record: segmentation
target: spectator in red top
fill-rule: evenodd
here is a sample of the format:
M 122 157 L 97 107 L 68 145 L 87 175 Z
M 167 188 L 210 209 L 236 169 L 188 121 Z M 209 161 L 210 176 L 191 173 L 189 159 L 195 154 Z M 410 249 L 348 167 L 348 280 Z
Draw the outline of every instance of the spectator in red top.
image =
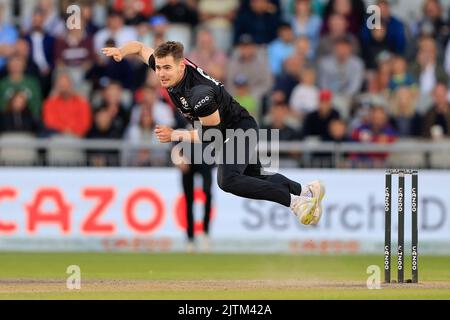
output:
M 131 9 L 129 8 L 133 6 L 133 11 L 136 10 L 140 14 L 146 17 L 149 17 L 154 11 L 154 9 L 153 0 L 115 0 L 114 3 L 114 9 L 121 12 L 123 9 L 126 17 L 126 11 Z
M 148 18 L 153 11 L 153 5 L 151 0 L 116 0 L 114 4 L 114 9 L 119 12 L 123 14 L 125 24 L 131 26 L 136 26 L 143 22 L 147 22 Z
M 87 100 L 73 90 L 73 84 L 69 74 L 65 72 L 61 72 L 57 77 L 55 82 L 54 93 L 44 102 L 43 111 L 43 121 L 46 128 L 58 133 L 74 135 L 82 138 L 87 132 L 90 129 L 92 120 L 91 108 Z

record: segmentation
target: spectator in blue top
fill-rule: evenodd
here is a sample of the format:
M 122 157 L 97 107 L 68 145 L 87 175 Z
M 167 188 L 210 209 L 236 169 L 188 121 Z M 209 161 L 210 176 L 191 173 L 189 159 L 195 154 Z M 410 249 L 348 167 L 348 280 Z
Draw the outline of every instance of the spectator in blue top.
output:
M 0 70 L 6 65 L 6 60 L 8 56 L 12 53 L 14 44 L 16 43 L 18 37 L 18 33 L 16 29 L 11 25 L 4 22 L 4 17 L 5 11 L 4 4 L 0 3 Z
M 291 22 L 294 33 L 297 37 L 301 36 L 305 36 L 309 38 L 311 45 L 311 49 L 313 53 L 318 45 L 320 38 L 320 34 L 322 23 L 322 19 L 318 16 L 313 14 L 311 8 L 311 4 L 309 0 L 296 0 L 295 5 L 295 14 Z
M 43 10 L 38 7 L 34 11 L 32 17 L 32 27 L 29 33 L 25 35 L 26 40 L 30 43 L 30 51 L 32 59 L 39 69 L 40 73 L 41 85 L 43 96 L 46 97 L 50 92 L 52 85 L 52 73 L 55 63 L 54 54 L 55 38 L 48 33 L 44 28 L 45 16 Z
M 391 78 L 389 82 L 389 90 L 394 91 L 401 87 L 414 87 L 418 86 L 413 75 L 408 72 L 408 65 L 406 60 L 403 56 L 395 55 L 391 60 Z
M 392 15 L 391 15 L 389 2 L 386 0 L 378 0 L 377 3 L 380 9 L 381 19 L 386 28 L 386 40 L 389 45 L 393 50 L 393 52 L 399 54 L 404 55 L 406 50 L 407 42 L 404 24 L 399 19 Z M 362 43 L 362 47 L 369 43 L 371 38 L 371 31 L 368 27 L 366 22 L 363 26 L 361 38 Z
M 268 47 L 268 57 L 272 73 L 277 77 L 282 71 L 283 62 L 294 52 L 294 43 L 295 37 L 291 25 L 287 23 L 281 23 L 278 28 L 278 37 L 273 41 L 272 41 Z
M 234 43 L 236 44 L 242 34 L 250 34 L 257 44 L 267 44 L 276 38 L 277 29 L 279 22 L 279 14 L 276 6 L 275 6 L 267 0 L 250 0 L 250 10 L 240 9 L 234 23 L 235 28 Z

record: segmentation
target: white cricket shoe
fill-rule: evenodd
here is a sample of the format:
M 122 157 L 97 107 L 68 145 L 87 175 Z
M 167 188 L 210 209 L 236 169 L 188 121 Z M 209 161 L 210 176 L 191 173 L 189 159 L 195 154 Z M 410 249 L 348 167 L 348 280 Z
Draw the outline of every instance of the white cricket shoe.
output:
M 301 223 L 305 225 L 309 225 L 312 221 L 315 208 L 316 208 L 317 198 L 312 197 L 300 196 L 293 196 L 292 202 L 290 207 L 293 212 L 297 217 Z
M 322 215 L 322 201 L 325 195 L 325 185 L 320 181 L 316 180 L 307 184 L 307 186 L 312 194 L 314 198 L 318 199 L 316 206 L 313 212 L 312 219 L 310 223 L 310 225 L 316 225 L 319 221 Z

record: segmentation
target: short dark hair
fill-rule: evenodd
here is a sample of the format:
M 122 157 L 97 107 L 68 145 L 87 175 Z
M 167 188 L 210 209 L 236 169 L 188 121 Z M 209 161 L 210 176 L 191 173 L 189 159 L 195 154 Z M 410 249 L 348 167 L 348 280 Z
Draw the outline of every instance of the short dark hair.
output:
M 283 21 L 279 23 L 278 26 L 277 30 L 279 31 L 285 29 L 292 29 L 292 25 L 289 22 Z
M 349 35 L 343 35 L 341 36 L 340 36 L 334 40 L 334 45 L 343 44 L 347 45 L 352 46 L 352 41 Z
M 180 60 L 184 58 L 184 47 L 182 43 L 174 41 L 168 41 L 163 43 L 156 48 L 154 52 L 154 56 L 157 58 L 162 58 L 166 57 L 170 55 L 175 59 L 173 60 Z

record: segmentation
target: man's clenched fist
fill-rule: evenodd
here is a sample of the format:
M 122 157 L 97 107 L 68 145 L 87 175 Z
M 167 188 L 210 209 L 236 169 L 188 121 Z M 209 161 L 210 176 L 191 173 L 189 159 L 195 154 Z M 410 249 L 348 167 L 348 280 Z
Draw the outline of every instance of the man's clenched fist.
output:
M 120 62 L 123 58 L 123 56 L 119 48 L 111 47 L 106 47 L 108 48 L 103 48 L 102 51 L 103 54 L 108 57 L 112 57 L 116 62 Z
M 155 132 L 156 135 L 161 143 L 167 143 L 172 141 L 171 137 L 174 130 L 172 128 L 165 126 L 160 125 L 156 125 Z

